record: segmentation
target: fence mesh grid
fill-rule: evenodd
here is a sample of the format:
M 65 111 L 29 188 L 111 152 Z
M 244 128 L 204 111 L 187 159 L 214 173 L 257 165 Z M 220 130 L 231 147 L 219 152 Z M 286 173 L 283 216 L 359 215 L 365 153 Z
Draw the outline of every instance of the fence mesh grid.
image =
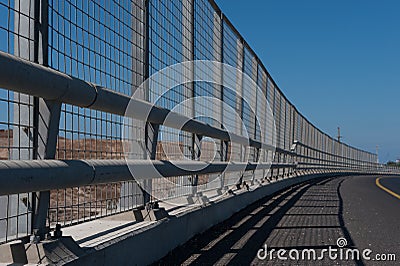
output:
M 193 11 L 192 7 L 188 1 L 166 1 L 150 0 L 148 4 L 149 8 L 148 28 L 149 32 L 149 70 L 151 75 L 164 68 L 184 61 L 193 60 L 193 39 L 191 36 L 193 25 Z M 193 147 L 192 146 L 192 134 L 175 129 L 161 126 L 159 130 L 156 159 L 180 160 L 192 158 Z M 192 116 L 193 108 L 191 102 L 187 100 L 193 96 L 193 84 L 189 84 L 179 85 L 167 91 L 160 82 L 159 86 L 150 87 L 148 100 L 152 103 L 160 106 L 188 116 Z M 192 181 L 192 176 L 180 176 L 154 180 L 152 182 L 152 193 L 155 198 L 159 199 L 172 198 L 189 194 L 191 193 L 190 185 Z
M 162 83 L 156 84 L 140 95 L 143 100 L 204 122 L 277 147 L 277 152 L 209 138 L 201 138 L 190 133 L 162 126 L 158 129 L 156 153 L 152 155 L 147 146 L 147 130 L 149 126 L 145 122 L 108 113 L 66 104 L 62 105 L 55 159 L 92 159 L 97 160 L 154 158 L 158 160 L 245 161 L 251 162 L 260 161 L 280 163 L 296 162 L 339 167 L 344 164 L 368 166 L 376 160 L 376 155 L 350 147 L 335 140 L 314 127 L 284 96 L 256 55 L 233 26 L 212 1 L 204 0 L 160 0 L 111 0 L 0 0 L 0 51 L 15 55 L 30 61 L 44 65 L 66 74 L 131 97 L 146 78 L 171 65 L 192 60 L 210 60 L 219 61 L 239 69 L 218 72 L 213 69 L 204 69 L 232 86 L 202 82 L 182 84 L 168 90 L 162 87 Z M 48 223 L 52 228 L 57 222 L 65 226 L 133 209 L 146 203 L 143 192 L 137 182 L 131 181 L 61 189 L 51 191 L 50 207 L 48 211 Z M 30 160 L 39 158 L 37 140 L 38 98 L 0 89 L 0 160 Z M 189 195 L 197 191 L 206 191 L 236 184 L 241 179 L 247 181 L 264 178 L 268 173 L 263 170 L 194 176 L 188 175 L 152 180 L 149 184 L 154 200 L 163 200 Z M 35 198 L 31 192 L 17 195 L 0 196 L 0 243 L 30 235 Z M 293 169 L 280 168 L 269 172 L 271 176 L 290 174 Z M 220 99 L 221 103 L 204 100 L 192 101 L 191 97 L 208 97 Z M 135 149 L 124 150 L 123 141 L 135 142 Z M 123 136 L 123 128 L 133 131 L 134 135 Z M 40 31 L 40 25 L 47 22 L 47 31 Z M 40 10 L 47 12 L 47 21 L 41 21 L 44 17 Z M 295 155 L 287 155 L 294 145 Z M 187 70 L 187 75 L 202 75 Z M 198 189 L 192 189 L 197 179 Z
M 130 96 L 144 80 L 144 68 L 145 54 L 144 50 L 145 36 L 145 6 L 144 1 L 77 1 L 49 0 L 49 41 L 48 46 L 50 67 L 64 73 Z M 143 123 L 133 120 L 128 126 L 122 116 L 75 106 L 63 103 L 61 114 L 56 159 L 125 159 L 122 140 L 122 132 L 124 126 L 140 132 L 143 131 Z M 142 204 L 142 191 L 135 182 L 119 182 L 110 184 L 79 187 L 52 191 L 49 212 L 49 219 L 50 225 L 57 223 L 68 225 L 87 220 L 93 219 L 131 209 Z M 127 157 L 141 159 L 144 155 L 139 151 L 134 151 Z M 123 139 L 129 141 L 144 142 L 139 134 L 136 139 Z
M 33 112 L 34 98 L 30 96 L 5 90 L 0 88 L 0 160 L 27 160 L 34 159 L 34 135 Z M 0 3 L 0 51 L 16 55 L 22 58 L 32 61 L 36 61 L 34 49 L 37 44 L 34 37 L 35 20 L 34 15 L 34 0 L 2 0 Z M 0 196 L 0 243 L 12 240 L 29 235 L 31 232 L 32 207 L 33 201 L 32 192 L 12 195 Z

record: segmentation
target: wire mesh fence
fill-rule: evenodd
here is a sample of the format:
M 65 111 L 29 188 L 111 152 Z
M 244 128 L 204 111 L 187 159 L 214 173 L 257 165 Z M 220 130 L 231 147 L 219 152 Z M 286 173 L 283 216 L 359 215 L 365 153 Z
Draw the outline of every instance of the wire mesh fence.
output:
M 34 98 L 24 94 L 17 93 L 0 88 L 0 160 L 27 160 L 35 158 L 34 115 Z M 35 21 L 34 0 L 26 0 L 24 1 L 0 1 L 0 51 L 16 55 L 22 58 L 32 61 L 38 61 L 34 52 L 34 47 L 38 45 L 34 35 Z M 0 243 L 29 235 L 31 232 L 32 221 L 33 200 L 32 193 L 25 193 L 21 194 L 0 196 Z
M 315 127 L 287 100 L 255 53 L 213 1 L 203 0 L 160 0 L 119 1 L 97 0 L 80 1 L 72 0 L 0 0 L 0 51 L 17 56 L 68 75 L 131 97 L 145 80 L 162 69 L 184 61 L 201 60 L 217 61 L 232 66 L 236 70 L 207 68 L 201 70 L 216 77 L 220 84 L 198 81 L 190 82 L 166 89 L 161 81 L 145 90 L 140 99 L 216 127 L 277 148 L 272 149 L 201 136 L 186 131 L 135 119 L 126 119 L 120 115 L 63 103 L 61 108 L 54 159 L 65 160 L 118 160 L 131 159 L 217 161 L 287 164 L 287 166 L 259 170 L 195 175 L 191 174 L 144 181 L 127 181 L 51 190 L 46 224 L 52 228 L 57 224 L 66 226 L 138 208 L 152 200 L 165 200 L 268 178 L 290 176 L 312 170 L 374 169 L 377 155 L 338 142 Z M 41 136 L 39 124 L 43 114 L 39 106 L 39 98 L 0 88 L 0 160 L 24 160 L 43 159 L 39 146 Z M 31 234 L 37 193 L 25 193 L 14 195 L 0 196 L 0 243 Z M 188 79 L 203 74 L 187 70 Z M 123 147 L 126 141 L 136 144 L 129 151 Z M 124 127 L 133 132 L 128 139 L 123 135 Z M 151 198 L 147 198 L 143 187 L 150 190 Z M 149 147 L 149 140 L 156 143 L 154 150 Z
M 145 10 L 144 1 L 71 1 L 49 0 L 48 5 L 48 65 L 52 68 L 61 72 L 110 89 L 126 95 L 132 95 L 134 89 L 144 81 L 144 69 L 145 53 L 144 49 L 145 35 Z M 143 122 L 133 120 L 131 125 L 125 125 L 122 116 L 75 106 L 67 104 L 63 104 L 61 112 L 56 159 L 126 159 L 123 147 L 122 128 L 127 126 L 140 131 L 143 127 Z M 136 182 L 124 182 L 51 191 L 49 214 L 49 222 L 51 226 L 57 223 L 68 225 L 113 214 L 140 206 L 143 202 L 141 189 Z M 143 159 L 143 152 L 136 150 L 128 154 L 129 158 Z M 144 142 L 139 136 L 131 141 Z

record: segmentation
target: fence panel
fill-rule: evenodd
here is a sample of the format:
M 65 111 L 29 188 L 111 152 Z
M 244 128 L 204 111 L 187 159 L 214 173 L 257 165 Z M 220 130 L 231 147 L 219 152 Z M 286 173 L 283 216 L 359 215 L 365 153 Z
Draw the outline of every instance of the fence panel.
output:
M 144 0 L 136 1 L 109 1 L 103 0 L 73 1 L 48 0 L 49 24 L 48 51 L 49 57 L 48 65 L 52 68 L 61 72 L 130 96 L 145 79 L 145 26 L 146 9 Z M 136 134 L 128 141 L 137 142 L 137 148 L 143 145 L 144 133 L 144 122 L 132 119 L 129 125 L 123 123 L 128 121 L 121 116 L 71 105 L 63 103 L 61 112 L 59 134 L 57 143 L 56 158 L 61 159 L 97 159 L 101 160 L 114 159 L 141 159 L 145 157 L 143 149 L 132 149 L 131 153 L 124 153 L 123 144 L 123 127 L 130 127 Z M 49 222 L 52 227 L 57 222 L 65 226 L 131 209 L 142 204 L 142 193 L 138 185 L 134 182 L 119 182 L 109 184 L 80 187 L 51 191 L 49 214 Z
M 0 160 L 26 160 L 35 159 L 36 155 L 35 145 L 37 141 L 35 134 L 35 122 L 34 97 L 0 88 Z M 37 30 L 35 21 L 37 17 L 37 12 L 34 0 L 12 0 L 10 1 L 0 1 L 0 51 L 15 55 L 27 60 L 38 63 L 39 44 L 35 37 Z M 34 199 L 32 192 L 12 195 L 0 196 L 0 243 L 29 235 L 31 231 Z
M 376 166 L 377 155 L 351 147 L 330 137 L 311 124 L 285 97 L 254 52 L 233 25 L 222 13 L 213 1 L 203 0 L 161 0 L 114 1 L 100 0 L 74 1 L 52 0 L 0 0 L 0 51 L 13 55 L 81 80 L 97 92 L 106 88 L 127 97 L 134 95 L 139 99 L 207 124 L 214 130 L 225 130 L 248 138 L 250 146 L 220 138 L 206 137 L 195 131 L 176 129 L 142 119 L 127 118 L 122 115 L 59 102 L 23 94 L 21 88 L 0 89 L 0 160 L 68 159 L 119 160 L 129 159 L 176 160 L 253 162 L 275 163 L 271 176 L 293 173 L 293 165 L 278 165 L 294 161 L 302 165 L 299 171 L 320 169 L 338 171 L 353 169 L 370 170 Z M 222 173 L 188 174 L 157 179 L 147 178 L 143 181 L 127 181 L 58 189 L 43 193 L 35 192 L 0 196 L 0 243 L 30 235 L 42 207 L 47 211 L 46 224 L 52 228 L 57 224 L 66 226 L 134 209 L 156 200 L 165 200 L 249 182 L 265 178 L 268 169 Z M 208 60 L 221 62 L 237 69 L 202 69 L 203 72 L 211 73 L 222 85 L 198 81 L 167 88 L 161 79 L 148 86 L 140 86 L 145 80 L 159 71 L 174 64 L 194 60 Z M 185 68 L 185 75 L 189 80 L 202 74 Z M 54 128 L 46 126 L 53 118 L 58 125 Z M 47 193 L 49 198 L 49 206 L 41 204 Z M 59 118 L 50 111 L 60 106 Z M 52 134 L 58 138 L 52 145 Z M 179 77 L 172 76 L 171 80 L 180 81 Z M 131 143 L 129 149 L 124 146 L 125 142 Z M 124 129 L 132 133 L 124 136 Z

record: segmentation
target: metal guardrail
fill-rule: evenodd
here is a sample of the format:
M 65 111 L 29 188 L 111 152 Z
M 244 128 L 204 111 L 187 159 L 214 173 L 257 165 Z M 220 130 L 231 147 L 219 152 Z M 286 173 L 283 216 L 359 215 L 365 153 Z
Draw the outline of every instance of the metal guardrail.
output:
M 258 180 L 286 177 L 318 172 L 399 172 L 396 168 L 385 167 L 377 163 L 376 155 L 338 142 L 315 127 L 288 101 L 254 52 L 213 1 L 201 0 L 160 1 L 156 0 L 122 1 L 97 1 L 16 0 L 0 3 L 0 67 L 0 141 L 0 233 L 0 243 L 34 234 L 42 238 L 54 224 L 69 225 L 137 208 L 155 200 L 163 200 Z M 233 90 L 221 85 L 196 82 L 181 85 L 166 93 L 156 87 L 147 89 L 141 99 L 131 99 L 132 93 L 151 75 L 169 65 L 191 60 L 213 60 L 236 67 L 241 73 L 217 73 L 221 80 L 228 79 L 236 86 Z M 130 141 L 137 142 L 136 149 L 128 154 L 133 160 L 124 161 L 122 129 L 128 104 L 134 105 L 131 129 L 141 132 Z M 221 107 L 206 103 L 197 102 L 178 110 L 174 109 L 179 103 L 196 96 L 215 97 L 238 112 L 238 119 Z M 207 162 L 204 156 L 213 152 L 204 137 L 214 140 L 219 161 Z M 267 102 L 274 115 L 275 125 L 266 123 Z M 250 77 L 262 91 L 262 96 L 250 86 L 244 76 Z M 228 132 L 223 123 L 231 126 L 234 132 Z M 246 95 L 250 106 L 238 95 Z M 182 126 L 173 121 L 187 121 Z M 135 169 L 135 179 L 128 168 Z M 270 138 L 276 132 L 276 141 Z M 211 116 L 202 120 L 205 113 Z M 219 182 L 206 183 L 211 179 Z M 245 129 L 249 136 L 242 135 Z M 167 151 L 171 158 L 165 158 Z
M 0 161 L 0 195 L 6 195 L 27 192 L 41 191 L 53 189 L 60 189 L 97 184 L 101 184 L 113 182 L 134 180 L 139 181 L 143 180 L 186 175 L 189 172 L 194 175 L 228 172 L 250 171 L 268 169 L 272 166 L 268 163 L 224 162 L 181 161 L 118 160 L 72 160 L 68 161 L 52 160 L 40 160 L 24 161 L 20 161 Z M 294 168 L 294 164 L 275 163 L 272 168 Z M 132 174 L 128 167 L 134 169 Z

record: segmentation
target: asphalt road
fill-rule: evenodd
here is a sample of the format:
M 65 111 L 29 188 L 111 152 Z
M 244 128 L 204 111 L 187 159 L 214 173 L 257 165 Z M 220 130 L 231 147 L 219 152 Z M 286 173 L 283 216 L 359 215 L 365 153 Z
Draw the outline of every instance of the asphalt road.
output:
M 400 177 L 356 176 L 349 176 L 317 180 L 282 191 L 271 197 L 265 198 L 253 204 L 244 210 L 236 214 L 226 221 L 195 237 L 184 245 L 174 250 L 155 265 L 174 265 L 178 264 L 189 265 L 300 265 L 400 265 L 400 195 Z M 339 248 L 336 243 L 340 237 L 343 247 Z M 394 260 L 392 253 L 397 261 L 378 261 L 378 259 Z M 266 244 L 268 255 L 263 259 Z M 361 259 L 356 260 L 357 251 Z M 279 249 L 283 250 L 278 258 Z

